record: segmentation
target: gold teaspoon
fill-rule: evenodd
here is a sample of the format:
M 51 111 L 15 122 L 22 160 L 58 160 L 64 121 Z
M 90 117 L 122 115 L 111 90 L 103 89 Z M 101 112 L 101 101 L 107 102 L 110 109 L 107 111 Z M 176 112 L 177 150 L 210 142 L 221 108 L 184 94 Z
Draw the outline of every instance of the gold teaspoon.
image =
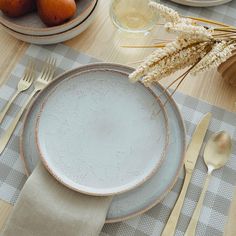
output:
M 185 236 L 195 236 L 195 233 L 198 221 L 205 196 L 209 183 L 212 172 L 214 170 L 218 169 L 222 167 L 226 164 L 230 157 L 232 148 L 232 143 L 231 138 L 228 133 L 224 132 L 226 131 L 222 131 L 220 132 L 212 135 L 212 137 L 211 137 L 206 145 L 204 152 L 204 161 L 207 166 L 208 170 L 208 172 L 205 180 L 203 189 L 196 207 L 190 222 L 186 231 Z

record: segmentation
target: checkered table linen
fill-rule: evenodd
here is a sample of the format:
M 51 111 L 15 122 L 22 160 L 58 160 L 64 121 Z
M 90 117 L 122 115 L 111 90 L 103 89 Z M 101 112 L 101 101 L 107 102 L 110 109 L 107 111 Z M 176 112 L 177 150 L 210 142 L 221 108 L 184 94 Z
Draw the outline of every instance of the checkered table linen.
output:
M 227 218 L 228 212 L 233 195 L 234 186 L 236 182 L 236 114 L 231 113 L 186 95 L 176 93 L 175 99 L 179 106 L 185 122 L 188 140 L 189 140 L 197 124 L 204 114 L 208 112 L 212 112 L 213 118 L 205 140 L 209 138 L 212 133 L 221 130 L 225 130 L 229 132 L 233 138 L 234 146 L 232 157 L 225 167 L 219 170 L 213 172 L 213 176 L 210 182 L 197 230 L 197 235 L 216 236 L 223 235 L 224 228 Z M 0 103 L 1 107 L 5 104 L 15 91 L 17 84 L 21 77 L 29 59 L 35 59 L 37 66 L 36 70 L 40 72 L 44 59 L 50 55 L 57 59 L 58 67 L 56 73 L 59 74 L 66 70 L 85 64 L 96 62 L 97 60 L 81 53 L 75 51 L 66 46 L 61 45 L 43 47 L 35 46 L 30 46 L 12 72 L 7 83 L 0 88 Z M 126 236 L 159 235 L 167 221 L 169 215 L 180 192 L 183 180 L 183 171 L 175 186 L 165 199 L 155 207 L 144 214 L 124 222 L 113 224 L 108 224 L 104 226 L 101 236 L 115 236 L 122 235 Z M 17 127 L 7 147 L 0 157 L 0 199 L 4 200 L 10 203 L 14 204 L 26 180 L 22 163 L 19 157 L 19 136 L 22 125 L 22 120 Z M 177 230 L 175 235 L 183 235 L 198 200 L 207 170 L 202 158 L 202 153 L 201 151 L 187 194 L 180 218 Z M 3 133 L 26 99 L 30 91 L 26 93 L 21 94 L 14 104 L 0 128 L 0 132 Z

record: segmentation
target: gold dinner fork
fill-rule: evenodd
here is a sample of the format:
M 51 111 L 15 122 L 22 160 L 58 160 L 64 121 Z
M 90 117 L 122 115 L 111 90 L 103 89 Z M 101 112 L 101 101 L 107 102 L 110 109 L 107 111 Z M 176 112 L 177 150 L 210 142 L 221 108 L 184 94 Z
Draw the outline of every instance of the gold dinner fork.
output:
M 0 154 L 2 153 L 10 139 L 10 138 L 14 131 L 25 109 L 35 94 L 41 90 L 46 87 L 46 86 L 53 78 L 56 67 L 56 59 L 50 58 L 44 63 L 43 69 L 36 81 L 34 83 L 34 89 L 21 109 L 13 120 L 10 125 L 7 129 L 4 134 L 0 139 Z
M 2 122 L 4 118 L 10 107 L 20 93 L 26 90 L 32 85 L 34 77 L 34 63 L 30 60 L 24 72 L 24 74 L 23 76 L 18 83 L 17 90 L 16 92 L 11 98 L 0 113 L 0 123 Z

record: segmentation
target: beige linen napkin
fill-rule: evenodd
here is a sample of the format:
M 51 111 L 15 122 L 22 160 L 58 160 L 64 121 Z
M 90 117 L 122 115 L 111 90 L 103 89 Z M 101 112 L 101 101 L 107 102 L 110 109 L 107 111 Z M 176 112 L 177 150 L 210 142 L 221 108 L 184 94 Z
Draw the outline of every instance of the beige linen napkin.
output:
M 24 186 L 17 202 L 2 234 L 2 236 L 94 236 L 99 235 L 105 221 L 107 212 L 111 202 L 112 197 L 100 197 L 88 196 L 71 190 L 67 188 L 54 179 L 47 171 L 40 162 Z

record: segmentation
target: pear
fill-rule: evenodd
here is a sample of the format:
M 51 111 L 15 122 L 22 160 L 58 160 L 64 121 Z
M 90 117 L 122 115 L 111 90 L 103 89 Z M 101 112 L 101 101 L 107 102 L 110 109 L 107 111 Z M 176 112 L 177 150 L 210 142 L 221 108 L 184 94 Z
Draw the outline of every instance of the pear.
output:
M 10 17 L 19 17 L 24 15 L 35 10 L 36 6 L 36 4 L 35 0 L 0 0 L 0 10 L 6 15 Z
M 48 26 L 56 26 L 62 24 L 71 19 L 74 15 L 76 11 L 76 5 L 75 0 L 37 0 L 37 5 L 38 13 L 42 21 Z

